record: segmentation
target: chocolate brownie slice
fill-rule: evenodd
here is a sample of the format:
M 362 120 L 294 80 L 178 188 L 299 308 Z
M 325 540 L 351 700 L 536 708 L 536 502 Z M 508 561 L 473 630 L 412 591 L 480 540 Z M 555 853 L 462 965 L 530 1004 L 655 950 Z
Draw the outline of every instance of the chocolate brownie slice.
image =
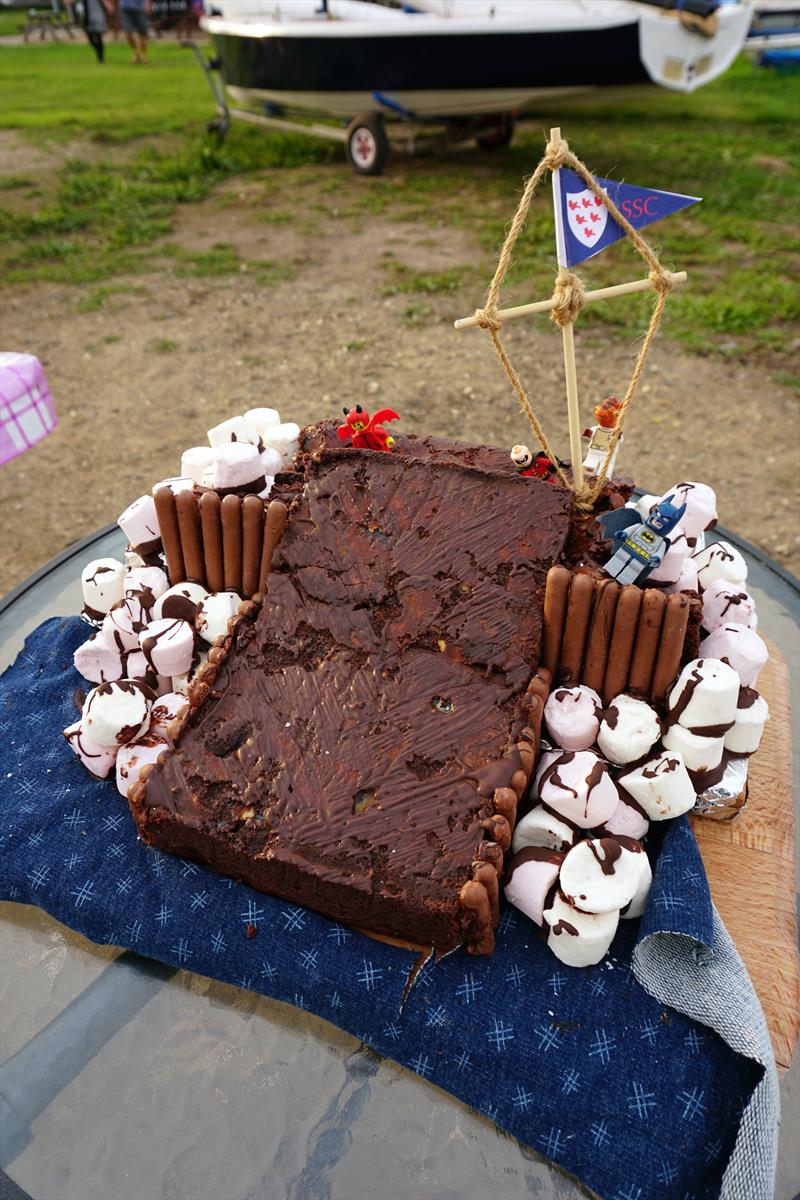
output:
M 304 490 L 294 504 L 261 606 L 254 605 L 236 627 L 223 660 L 207 669 L 189 719 L 174 748 L 131 793 L 131 807 L 144 840 L 347 923 L 448 951 L 463 941 L 477 951 L 491 949 L 482 896 L 496 904 L 497 873 L 533 759 L 526 731 L 531 698 L 527 689 L 539 659 L 543 586 L 548 568 L 562 552 L 569 526 L 572 499 L 565 490 L 507 473 L 356 450 L 319 451 L 307 462 Z

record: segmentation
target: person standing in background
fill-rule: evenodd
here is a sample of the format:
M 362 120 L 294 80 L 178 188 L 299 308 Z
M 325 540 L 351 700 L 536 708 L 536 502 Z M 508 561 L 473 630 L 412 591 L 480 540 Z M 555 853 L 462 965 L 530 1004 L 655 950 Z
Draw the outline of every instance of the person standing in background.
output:
M 104 50 L 103 35 L 107 32 L 108 26 L 107 12 L 104 0 L 83 0 L 83 23 L 87 38 L 95 53 L 98 63 L 104 63 Z
M 148 17 L 151 10 L 150 0 L 120 0 L 120 13 L 122 25 L 133 54 L 132 63 L 137 64 L 147 64 L 147 39 Z

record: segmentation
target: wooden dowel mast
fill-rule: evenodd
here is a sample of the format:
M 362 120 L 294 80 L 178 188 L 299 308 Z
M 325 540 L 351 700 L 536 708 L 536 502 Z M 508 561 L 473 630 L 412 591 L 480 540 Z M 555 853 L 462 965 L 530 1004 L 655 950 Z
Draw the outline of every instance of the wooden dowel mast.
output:
M 573 483 L 576 489 L 582 489 L 584 482 L 579 403 L 573 327 L 572 320 L 561 325 L 567 399 L 571 464 Z M 557 255 L 560 278 L 568 273 L 562 218 L 560 168 L 552 170 L 552 192 L 555 220 Z M 561 130 L 557 127 L 551 129 L 549 148 L 554 150 L 561 143 Z
M 650 278 L 647 278 L 585 292 L 583 298 L 586 303 L 603 300 L 619 296 L 646 291 L 654 287 Z M 547 312 L 553 308 L 555 302 L 552 297 L 545 300 L 497 310 L 495 314 L 497 320 L 503 323 L 531 314 Z M 454 328 L 458 330 L 480 327 L 480 318 L 473 315 L 454 321 Z M 674 287 L 687 281 L 687 273 L 683 271 L 668 274 Z

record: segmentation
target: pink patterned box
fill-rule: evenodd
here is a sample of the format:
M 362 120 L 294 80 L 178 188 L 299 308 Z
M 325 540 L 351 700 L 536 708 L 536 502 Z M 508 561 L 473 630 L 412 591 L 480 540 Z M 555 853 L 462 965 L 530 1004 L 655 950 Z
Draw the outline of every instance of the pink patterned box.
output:
M 57 421 L 52 398 L 41 363 L 33 355 L 0 352 L 0 465 L 4 464 L 39 441 L 55 428 Z

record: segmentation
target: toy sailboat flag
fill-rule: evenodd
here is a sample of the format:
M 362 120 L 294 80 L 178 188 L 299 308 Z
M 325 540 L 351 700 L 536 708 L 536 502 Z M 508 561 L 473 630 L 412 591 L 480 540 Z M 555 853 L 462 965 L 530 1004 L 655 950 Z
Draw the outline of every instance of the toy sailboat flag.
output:
M 593 193 L 575 172 L 567 168 L 554 170 L 552 177 L 557 236 L 561 243 L 560 264 L 571 267 L 595 255 L 626 236 L 625 231 L 610 215 L 601 198 Z M 701 198 L 640 187 L 596 177 L 596 182 L 604 193 L 610 197 L 635 230 L 641 229 L 656 221 L 699 202 Z
M 671 273 L 662 266 L 654 250 L 637 230 L 697 202 L 699 198 L 596 178 L 572 152 L 557 127 L 551 130 L 546 152 L 527 183 L 502 248 L 483 308 L 455 322 L 455 329 L 482 327 L 488 332 L 525 415 L 562 484 L 572 489 L 579 507 L 591 511 L 601 491 L 622 434 L 622 429 L 670 290 L 686 280 L 686 272 Z M 586 303 L 650 289 L 656 291 L 656 302 L 603 461 L 586 484 L 581 457 L 581 432 L 573 329 L 574 321 Z M 551 449 L 531 403 L 501 341 L 500 330 L 503 322 L 546 310 L 562 332 L 570 442 L 571 480 Z M 548 170 L 552 176 L 558 271 L 552 298 L 501 310 L 497 305 L 498 295 L 537 186 Z M 587 292 L 570 268 L 624 237 L 629 239 L 650 270 L 645 278 Z

